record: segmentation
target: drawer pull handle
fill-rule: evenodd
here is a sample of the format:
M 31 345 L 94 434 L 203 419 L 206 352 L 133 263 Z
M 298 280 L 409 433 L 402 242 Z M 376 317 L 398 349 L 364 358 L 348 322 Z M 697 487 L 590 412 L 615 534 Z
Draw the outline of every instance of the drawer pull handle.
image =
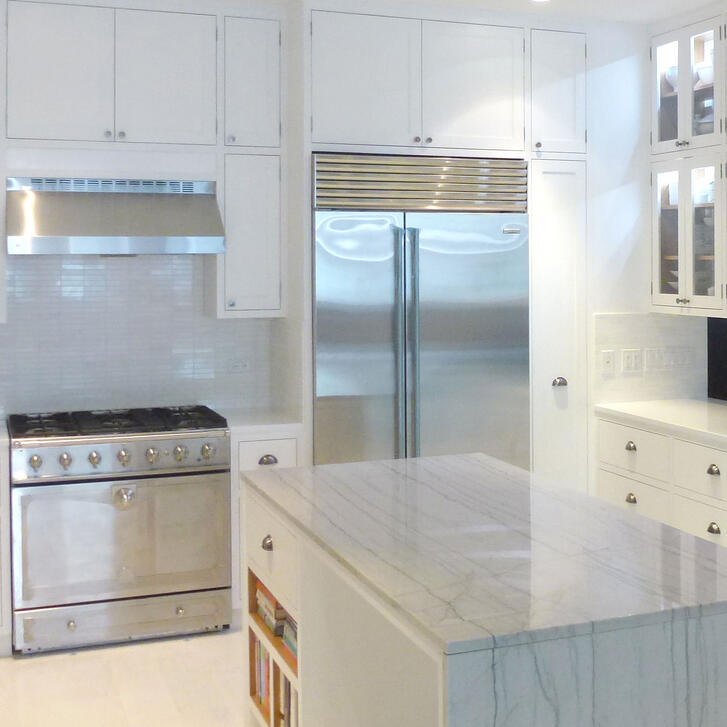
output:
M 628 493 L 625 499 L 626 503 L 631 504 L 637 504 L 637 498 L 635 494 L 633 493 Z
M 264 551 L 271 552 L 273 551 L 273 540 L 271 535 L 266 535 L 262 541 L 261 546 Z
M 719 535 L 721 534 L 721 529 L 719 525 L 715 522 L 711 522 L 707 529 L 708 534 Z
M 707 469 L 707 474 L 713 476 L 720 476 L 721 473 L 719 467 L 715 464 L 711 464 Z
M 75 631 L 76 629 L 76 624 L 75 620 L 71 620 L 67 622 L 67 629 L 70 631 Z
M 178 606 L 175 610 L 177 616 L 182 616 L 185 614 L 185 610 L 182 606 Z
M 566 387 L 568 386 L 568 382 L 566 378 L 565 377 L 557 376 L 552 382 L 552 387 Z
M 625 446 L 625 450 L 631 452 L 635 452 L 637 451 L 637 447 L 635 443 L 633 441 L 629 440 L 626 444 Z
M 258 465 L 265 466 L 274 465 L 278 464 L 278 460 L 276 456 L 272 454 L 266 454 L 259 459 Z

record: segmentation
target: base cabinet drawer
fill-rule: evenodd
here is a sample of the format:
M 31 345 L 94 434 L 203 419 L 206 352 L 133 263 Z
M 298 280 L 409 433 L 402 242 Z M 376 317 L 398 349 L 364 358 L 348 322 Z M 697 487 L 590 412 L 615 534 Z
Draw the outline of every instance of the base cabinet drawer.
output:
M 600 469 L 598 475 L 597 492 L 598 496 L 618 506 L 670 525 L 672 521 L 672 495 L 655 487 Z
M 295 467 L 297 463 L 297 441 L 293 438 L 271 440 L 243 441 L 239 443 L 239 467 L 240 471 L 278 467 Z
M 727 511 L 714 506 L 695 501 L 685 497 L 679 497 L 677 501 L 678 511 L 675 524 L 679 529 L 710 541 L 727 547 Z
M 281 602 L 283 607 L 294 615 L 297 608 L 298 578 L 298 549 L 296 537 L 278 516 L 274 514 L 255 497 L 247 495 L 245 531 L 248 563 L 254 572 Z
M 604 463 L 648 477 L 666 482 L 670 480 L 670 441 L 667 437 L 642 430 L 601 420 L 599 424 L 599 460 Z
M 704 446 L 675 439 L 673 444 L 674 470 L 674 484 L 679 487 L 718 499 L 727 500 L 727 453 Z

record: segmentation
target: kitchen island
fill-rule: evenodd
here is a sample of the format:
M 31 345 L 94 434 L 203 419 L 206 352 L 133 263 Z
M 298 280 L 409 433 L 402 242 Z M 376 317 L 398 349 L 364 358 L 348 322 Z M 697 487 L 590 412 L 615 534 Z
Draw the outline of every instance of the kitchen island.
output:
M 722 666 L 727 648 L 727 549 L 617 508 L 600 500 L 566 491 L 492 458 L 476 454 L 245 473 L 243 479 L 247 541 L 246 561 L 251 576 L 267 582 L 298 622 L 300 727 L 481 727 L 670 727 L 723 725 L 727 709 Z

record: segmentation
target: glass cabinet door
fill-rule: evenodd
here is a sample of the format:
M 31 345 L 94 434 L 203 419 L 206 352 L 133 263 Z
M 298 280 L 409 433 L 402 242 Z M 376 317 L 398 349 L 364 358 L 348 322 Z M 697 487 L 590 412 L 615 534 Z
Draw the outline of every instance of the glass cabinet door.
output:
M 655 149 L 663 151 L 675 149 L 680 138 L 679 133 L 679 56 L 680 42 L 676 39 L 666 39 L 656 44 L 653 52 L 656 72 L 656 114 L 655 133 L 653 138 Z
M 680 305 L 681 247 L 680 202 L 680 181 L 679 162 L 670 167 L 662 164 L 654 169 L 653 186 L 655 192 L 654 209 L 654 233 L 655 241 L 653 295 L 654 303 L 664 305 Z

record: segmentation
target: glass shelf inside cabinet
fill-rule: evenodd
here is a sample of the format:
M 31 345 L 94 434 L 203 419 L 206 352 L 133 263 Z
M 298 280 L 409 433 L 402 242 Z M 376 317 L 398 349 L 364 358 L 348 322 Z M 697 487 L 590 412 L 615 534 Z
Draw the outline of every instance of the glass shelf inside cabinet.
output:
M 692 135 L 696 137 L 714 133 L 715 129 L 714 60 L 714 30 L 709 30 L 690 37 L 691 53 L 692 121 Z
M 693 262 L 693 285 L 692 294 L 699 296 L 714 296 L 716 292 L 715 271 L 715 180 L 716 169 L 714 165 L 692 169 L 692 176 Z
M 656 60 L 658 79 L 658 142 L 675 140 L 678 138 L 678 91 L 679 69 L 678 61 L 679 49 L 678 41 L 673 41 L 656 47 Z
M 659 293 L 677 295 L 679 290 L 679 171 L 670 171 L 657 174 L 657 185 L 659 205 Z

